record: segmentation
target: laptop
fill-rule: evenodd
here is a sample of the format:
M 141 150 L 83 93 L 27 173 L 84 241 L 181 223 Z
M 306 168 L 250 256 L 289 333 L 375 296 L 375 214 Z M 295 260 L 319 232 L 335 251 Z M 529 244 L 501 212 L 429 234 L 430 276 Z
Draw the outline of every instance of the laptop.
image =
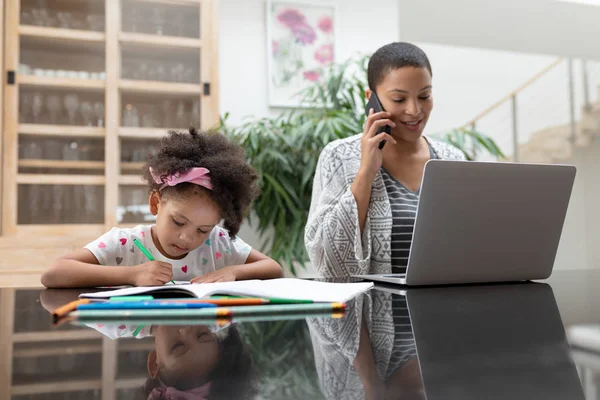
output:
M 548 278 L 551 274 L 576 173 L 575 166 L 558 165 L 437 160 L 429 160 L 425 166 L 406 274 L 354 275 L 367 280 L 407 285 L 437 285 L 531 280 Z
M 541 283 L 499 284 L 426 288 L 399 290 L 397 285 L 376 286 L 376 290 L 381 290 L 405 297 L 410 318 L 424 390 L 427 400 L 502 400 L 506 399 L 519 400 L 541 399 L 546 400 L 585 400 L 584 393 L 565 333 L 564 328 L 551 286 Z

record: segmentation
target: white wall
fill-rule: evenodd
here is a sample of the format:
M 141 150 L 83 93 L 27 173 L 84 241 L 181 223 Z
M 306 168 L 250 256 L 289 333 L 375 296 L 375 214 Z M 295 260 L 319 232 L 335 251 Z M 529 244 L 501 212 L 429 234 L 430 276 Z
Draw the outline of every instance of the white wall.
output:
M 597 42 L 600 37 L 600 7 L 547 0 L 400 0 L 400 33 L 405 40 L 523 52 L 528 53 L 552 54 L 593 59 L 600 59 L 600 47 Z
M 267 100 L 267 72 L 265 6 L 265 0 L 220 0 L 219 42 L 220 113 L 230 112 L 230 123 L 236 125 L 246 116 L 261 117 L 276 114 L 279 110 L 269 108 Z M 399 6 L 397 0 L 333 0 L 326 3 L 337 3 L 337 15 L 339 39 L 337 43 L 337 56 L 341 62 L 360 53 L 371 53 L 381 45 L 398 40 Z
M 575 184 L 568 211 L 555 264 L 555 269 L 579 269 L 600 268 L 600 210 L 598 206 L 600 202 L 600 180 L 598 176 L 600 169 L 600 140 L 596 139 L 590 146 L 576 150 L 572 158 L 564 163 L 572 164 L 578 167 Z

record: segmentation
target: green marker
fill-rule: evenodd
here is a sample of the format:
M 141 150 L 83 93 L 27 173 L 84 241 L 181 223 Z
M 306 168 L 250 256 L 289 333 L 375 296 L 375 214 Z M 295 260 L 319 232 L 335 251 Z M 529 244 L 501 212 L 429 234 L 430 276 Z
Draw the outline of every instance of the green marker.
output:
M 150 261 L 155 261 L 155 259 L 149 251 L 143 246 L 141 242 L 140 242 L 136 239 L 134 239 L 133 242 L 148 259 Z M 170 283 L 175 284 L 175 283 L 172 279 Z

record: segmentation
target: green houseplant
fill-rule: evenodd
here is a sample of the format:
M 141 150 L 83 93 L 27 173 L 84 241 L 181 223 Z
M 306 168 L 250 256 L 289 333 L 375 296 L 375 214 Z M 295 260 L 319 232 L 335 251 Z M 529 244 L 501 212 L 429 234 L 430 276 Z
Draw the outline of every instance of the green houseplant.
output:
M 253 204 L 253 212 L 258 219 L 258 232 L 265 239 L 263 246 L 275 260 L 280 260 L 295 275 L 297 265 L 303 265 L 307 260 L 303 237 L 311 199 L 312 181 L 320 152 L 330 141 L 351 136 L 361 132 L 365 119 L 364 115 L 367 56 L 331 66 L 322 71 L 320 80 L 300 94 L 304 107 L 284 111 L 274 118 L 263 118 L 253 120 L 234 128 L 227 124 L 228 113 L 221 120 L 221 130 L 245 148 L 248 160 L 260 173 L 261 196 Z M 462 129 L 453 131 L 439 137 L 461 149 L 468 159 L 474 159 L 478 154 L 486 152 L 496 157 L 504 156 L 493 140 L 480 132 Z

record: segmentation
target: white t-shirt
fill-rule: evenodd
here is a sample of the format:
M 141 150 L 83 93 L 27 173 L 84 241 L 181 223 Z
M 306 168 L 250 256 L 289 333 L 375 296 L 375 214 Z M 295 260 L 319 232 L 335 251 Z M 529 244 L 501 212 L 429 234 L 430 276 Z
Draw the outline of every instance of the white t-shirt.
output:
M 134 228 L 124 229 L 116 227 L 84 247 L 92 252 L 101 265 L 116 266 L 133 266 L 148 262 L 147 258 L 132 241 L 136 239 L 145 246 L 157 261 L 168 262 L 173 266 L 173 280 L 188 281 L 194 278 L 227 266 L 244 264 L 251 250 L 250 246 L 237 236 L 232 240 L 226 230 L 217 226 L 211 232 L 207 240 L 200 246 L 186 255 L 183 259 L 175 260 L 163 256 L 154 244 L 151 234 L 152 225 L 140 225 Z

